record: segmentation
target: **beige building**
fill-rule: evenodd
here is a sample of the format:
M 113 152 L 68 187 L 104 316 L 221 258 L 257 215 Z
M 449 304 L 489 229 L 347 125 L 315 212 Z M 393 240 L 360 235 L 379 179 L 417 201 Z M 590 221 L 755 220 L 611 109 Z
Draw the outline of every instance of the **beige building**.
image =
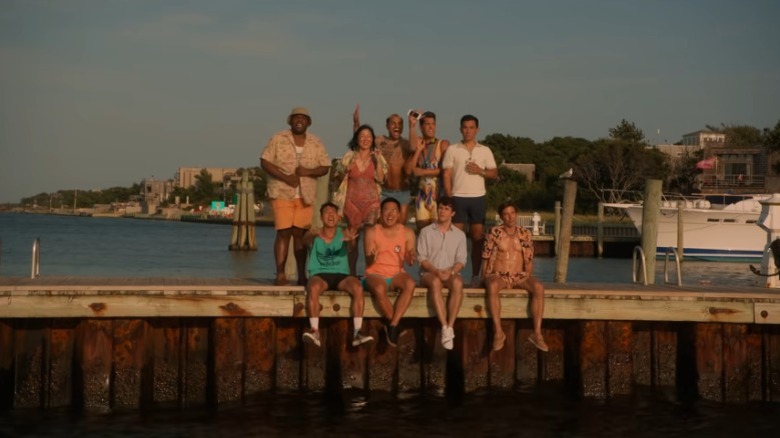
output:
M 725 134 L 713 131 L 703 130 L 693 132 L 683 135 L 681 143 L 685 145 L 697 146 L 702 147 L 719 144 L 722 145 L 725 143 Z
M 208 168 L 196 167 L 182 167 L 177 170 L 174 180 L 175 186 L 186 189 L 195 185 L 196 181 L 196 177 L 204 168 L 211 176 L 213 182 L 223 182 L 225 177 L 229 178 L 235 174 L 238 168 L 222 168 L 212 167 Z

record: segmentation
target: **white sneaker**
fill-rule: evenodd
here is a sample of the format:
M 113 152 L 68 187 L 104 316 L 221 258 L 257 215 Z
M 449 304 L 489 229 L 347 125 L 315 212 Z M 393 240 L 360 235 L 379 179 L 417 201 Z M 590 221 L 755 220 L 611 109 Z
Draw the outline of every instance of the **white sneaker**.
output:
M 357 333 L 354 337 L 352 342 L 352 346 L 356 347 L 362 344 L 374 341 L 374 339 L 372 336 L 362 335 L 361 333 Z
M 314 345 L 317 347 L 321 347 L 320 336 L 319 331 L 308 331 L 303 334 L 303 341 Z
M 453 328 L 448 326 L 443 326 L 441 332 L 441 342 L 443 347 L 447 350 L 452 350 L 454 345 L 453 341 L 455 336 Z

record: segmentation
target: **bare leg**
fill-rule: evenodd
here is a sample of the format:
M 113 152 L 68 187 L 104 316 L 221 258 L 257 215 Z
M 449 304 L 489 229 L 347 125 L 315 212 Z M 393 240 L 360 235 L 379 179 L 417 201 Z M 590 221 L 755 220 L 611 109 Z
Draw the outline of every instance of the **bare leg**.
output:
M 320 277 L 314 276 L 308 281 L 306 288 L 307 294 L 307 310 L 310 318 L 315 318 L 319 317 L 320 306 L 319 299 L 321 292 L 327 288 L 327 284 Z
M 288 253 L 289 242 L 292 235 L 292 228 L 286 228 L 288 229 L 277 230 L 277 232 L 274 244 L 274 253 L 276 265 L 276 284 L 286 284 L 287 280 L 285 274 L 285 264 L 287 259 Z
M 463 278 L 459 275 L 452 275 L 447 283 L 449 291 L 448 302 L 447 306 L 448 310 L 447 324 L 449 327 L 453 327 L 459 311 L 461 307 L 463 298 Z
M 504 333 L 501 327 L 500 314 L 501 310 L 500 293 L 503 283 L 498 276 L 490 276 L 485 279 L 485 289 L 487 297 L 488 306 L 495 333 Z
M 415 286 L 414 280 L 405 272 L 401 272 L 394 277 L 390 285 L 391 289 L 400 290 L 395 302 L 393 316 L 390 323 L 391 326 L 397 326 L 401 318 L 408 308 L 412 300 Z
M 374 297 L 380 314 L 389 321 L 393 318 L 393 306 L 388 297 L 387 296 L 387 288 L 384 278 L 374 275 L 368 275 L 366 278 L 366 288 Z
M 339 290 L 348 292 L 352 296 L 351 311 L 353 317 L 362 317 L 364 312 L 364 297 L 363 288 L 360 281 L 356 277 L 350 276 L 341 281 L 338 286 Z
M 541 329 L 544 309 L 544 286 L 534 277 L 530 275 L 522 287 L 529 292 L 531 300 L 531 304 L 530 308 L 534 327 L 534 332 L 537 337 L 542 337 Z
M 360 230 L 358 230 L 355 236 L 354 243 L 348 246 L 348 260 L 350 275 L 355 276 L 356 274 L 356 268 L 359 250 Z
M 303 242 L 303 237 L 306 231 L 306 229 L 296 227 L 292 227 L 292 234 L 294 242 L 294 254 L 296 261 L 296 266 L 298 277 L 297 285 L 306 285 L 306 254 L 307 256 L 306 248 Z
M 421 281 L 421 285 L 427 288 L 428 292 L 428 298 L 432 303 L 436 313 L 437 318 L 442 327 L 447 325 L 445 309 L 445 305 L 442 294 L 442 283 L 438 276 L 429 272 L 427 272 L 422 275 Z

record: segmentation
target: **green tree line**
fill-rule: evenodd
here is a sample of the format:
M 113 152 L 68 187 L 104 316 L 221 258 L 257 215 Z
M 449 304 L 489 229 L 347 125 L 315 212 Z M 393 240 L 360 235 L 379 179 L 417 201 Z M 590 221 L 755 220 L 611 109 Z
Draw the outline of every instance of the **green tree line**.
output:
M 697 161 L 702 159 L 701 152 L 689 154 L 674 162 L 659 151 L 650 147 L 644 134 L 635 124 L 624 119 L 607 131 L 606 136 L 592 141 L 577 137 L 557 137 L 538 143 L 529 138 L 495 133 L 486 136 L 481 142 L 492 149 L 497 163 L 535 163 L 534 177 L 530 181 L 522 174 L 505 167 L 499 167 L 499 180 L 488 183 L 488 208 L 495 208 L 499 204 L 508 200 L 514 201 L 521 210 L 552 211 L 555 201 L 562 199 L 563 183 L 558 176 L 570 169 L 574 170 L 572 177 L 578 184 L 577 204 L 574 210 L 580 213 L 595 213 L 598 202 L 609 201 L 606 194 L 610 190 L 643 191 L 646 178 L 663 179 L 665 190 L 690 193 L 693 189 Z M 768 152 L 780 152 L 780 120 L 772 129 L 766 128 L 762 130 L 748 125 L 707 125 L 707 129 L 725 134 L 728 147 L 765 147 Z M 182 203 L 189 199 L 190 204 L 205 205 L 214 200 L 233 202 L 236 185 L 234 180 L 215 181 L 205 169 L 196 178 L 196 183 L 190 188 L 175 188 L 168 202 L 173 202 L 177 195 Z M 140 184 L 134 184 L 129 187 L 116 187 L 100 191 L 78 192 L 76 207 L 90 207 L 96 204 L 129 201 L 142 194 Z M 22 205 L 37 205 L 43 207 L 73 207 L 74 190 L 61 190 L 54 193 L 43 193 L 20 200 Z M 259 166 L 245 168 L 254 185 L 255 199 L 265 199 L 266 175 Z M 780 161 L 769 164 L 776 174 L 780 174 Z M 239 168 L 237 176 L 244 170 Z

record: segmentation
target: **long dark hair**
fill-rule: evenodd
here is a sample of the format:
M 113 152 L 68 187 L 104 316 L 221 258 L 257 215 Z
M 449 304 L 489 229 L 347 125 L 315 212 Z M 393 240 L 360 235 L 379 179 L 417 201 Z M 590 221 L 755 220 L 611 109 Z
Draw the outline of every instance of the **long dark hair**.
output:
M 372 139 L 372 143 L 371 150 L 376 149 L 376 137 L 373 128 L 367 124 L 362 124 L 358 129 L 354 131 L 353 136 L 349 143 L 348 142 L 348 146 L 352 151 L 356 151 L 359 148 L 358 143 L 358 137 L 361 131 L 367 129 L 371 133 Z

